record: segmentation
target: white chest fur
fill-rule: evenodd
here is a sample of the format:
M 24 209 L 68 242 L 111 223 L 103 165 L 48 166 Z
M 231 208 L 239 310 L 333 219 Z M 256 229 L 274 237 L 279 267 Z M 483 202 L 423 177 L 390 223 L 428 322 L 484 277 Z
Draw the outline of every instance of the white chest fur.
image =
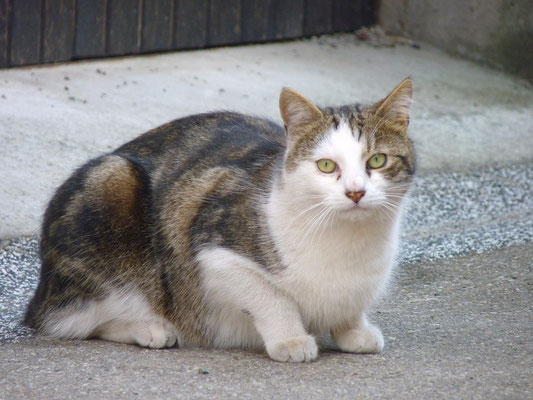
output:
M 284 262 L 287 267 L 275 283 L 297 302 L 305 325 L 310 331 L 327 333 L 332 327 L 345 322 L 356 320 L 377 297 L 386 284 L 391 271 L 397 244 L 398 217 L 391 219 L 378 215 L 365 219 L 352 221 L 333 219 L 317 233 L 310 230 L 304 233 L 308 218 L 302 218 L 295 223 L 287 224 L 291 219 L 289 215 L 294 213 L 278 205 L 270 212 L 272 233 Z

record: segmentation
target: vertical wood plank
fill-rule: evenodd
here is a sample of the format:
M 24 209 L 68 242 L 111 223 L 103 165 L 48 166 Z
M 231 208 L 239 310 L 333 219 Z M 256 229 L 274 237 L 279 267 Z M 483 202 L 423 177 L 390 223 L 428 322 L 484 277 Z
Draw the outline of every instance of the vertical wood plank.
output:
M 331 0 L 326 1 L 322 0 L 306 0 L 305 5 L 303 35 L 314 35 L 332 32 L 332 12 L 333 8 Z
M 75 5 L 73 0 L 44 0 L 44 25 L 42 43 L 42 62 L 53 62 L 70 60 L 72 56 L 74 33 L 75 14 L 74 9 Z
M 304 0 L 244 0 L 242 6 L 242 42 L 253 42 L 297 37 L 302 35 L 303 31 Z
M 362 25 L 365 26 L 370 26 L 375 25 L 377 21 L 376 8 L 377 7 L 376 0 L 362 0 L 362 11 L 361 9 L 362 17 Z
M 10 49 L 10 65 L 23 65 L 39 63 L 40 59 L 41 20 L 41 0 L 12 0 Z
M 141 0 L 108 0 L 108 10 L 107 33 L 106 52 L 110 55 L 120 55 L 136 53 L 140 50 L 140 42 L 141 38 L 140 31 L 140 21 L 142 10 L 140 7 Z
M 4 67 L 8 65 L 9 58 L 8 55 L 8 48 L 9 16 L 10 7 L 9 0 L 0 0 L 0 67 Z
M 174 0 L 145 0 L 143 4 L 142 43 L 141 51 L 147 51 L 166 50 L 171 48 L 172 44 L 172 31 Z
M 362 0 L 335 0 L 333 3 L 333 31 L 352 31 L 362 26 L 362 19 L 361 10 Z
M 200 48 L 205 46 L 207 42 L 208 0 L 176 0 L 174 8 L 174 30 L 173 47 L 177 49 L 194 48 Z
M 241 0 L 210 0 L 207 43 L 210 45 L 217 45 L 234 44 L 240 42 L 241 38 Z
M 107 0 L 77 0 L 76 20 L 74 54 L 77 58 L 88 57 L 105 56 L 106 36 L 106 20 Z
M 272 3 L 272 0 L 244 0 L 242 4 L 242 38 L 243 42 L 257 42 L 271 39 L 270 34 L 270 15 Z
M 289 1 L 283 0 L 272 0 L 271 19 L 271 37 L 278 39 L 294 38 L 303 35 L 304 0 L 293 0 Z

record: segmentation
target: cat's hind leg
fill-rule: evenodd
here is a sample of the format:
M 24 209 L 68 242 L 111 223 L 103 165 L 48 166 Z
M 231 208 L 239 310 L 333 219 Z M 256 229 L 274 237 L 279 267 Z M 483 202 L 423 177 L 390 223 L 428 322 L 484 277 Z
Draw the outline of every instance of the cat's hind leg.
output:
M 164 348 L 176 346 L 177 341 L 177 336 L 171 324 L 164 320 L 152 320 L 150 321 L 131 321 L 127 322 L 121 321 L 111 321 L 98 328 L 91 336 L 94 337 L 115 342 L 131 344 L 136 344 L 142 347 L 157 348 Z
M 154 313 L 144 297 L 133 289 L 128 291 L 115 291 L 102 300 L 91 300 L 71 305 L 52 313 L 45 321 L 43 330 L 46 334 L 55 337 L 75 339 L 96 338 L 128 344 L 137 344 L 143 347 L 157 348 L 172 347 L 178 343 L 178 334 L 170 322 Z
M 149 212 L 149 175 L 141 166 L 118 155 L 106 155 L 91 161 L 74 173 L 57 191 L 47 209 L 43 226 L 41 248 L 42 259 L 41 280 L 26 313 L 25 324 L 53 337 L 83 339 L 93 337 L 150 347 L 166 347 L 175 344 L 177 336 L 171 324 L 166 321 L 149 299 L 158 299 L 160 291 L 152 266 L 148 236 L 150 221 Z

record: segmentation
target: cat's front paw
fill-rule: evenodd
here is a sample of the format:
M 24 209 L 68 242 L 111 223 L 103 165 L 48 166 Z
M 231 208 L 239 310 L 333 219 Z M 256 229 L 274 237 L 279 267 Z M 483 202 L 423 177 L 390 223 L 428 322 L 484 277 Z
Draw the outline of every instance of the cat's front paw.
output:
M 333 337 L 340 350 L 345 352 L 362 353 L 378 353 L 384 348 L 384 340 L 381 331 L 376 326 L 368 325 L 364 327 L 356 329 L 349 329 L 341 333 L 338 333 Z
M 318 352 L 318 348 L 314 337 L 307 335 L 296 336 L 275 343 L 267 344 L 267 352 L 271 359 L 282 362 L 308 362 L 317 358 Z

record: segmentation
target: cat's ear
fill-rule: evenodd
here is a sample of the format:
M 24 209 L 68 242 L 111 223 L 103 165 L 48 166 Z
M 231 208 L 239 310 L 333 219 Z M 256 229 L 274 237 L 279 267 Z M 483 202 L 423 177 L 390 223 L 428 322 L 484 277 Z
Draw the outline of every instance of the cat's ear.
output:
M 297 132 L 318 121 L 323 117 L 322 112 L 306 98 L 297 92 L 289 88 L 283 88 L 280 95 L 279 104 L 281 116 L 284 122 L 286 129 L 289 134 Z
M 413 82 L 410 78 L 406 78 L 384 99 L 376 104 L 377 108 L 375 114 L 381 118 L 385 119 L 393 123 L 399 124 L 402 128 L 406 129 L 409 123 L 409 118 L 412 101 L 413 91 Z

